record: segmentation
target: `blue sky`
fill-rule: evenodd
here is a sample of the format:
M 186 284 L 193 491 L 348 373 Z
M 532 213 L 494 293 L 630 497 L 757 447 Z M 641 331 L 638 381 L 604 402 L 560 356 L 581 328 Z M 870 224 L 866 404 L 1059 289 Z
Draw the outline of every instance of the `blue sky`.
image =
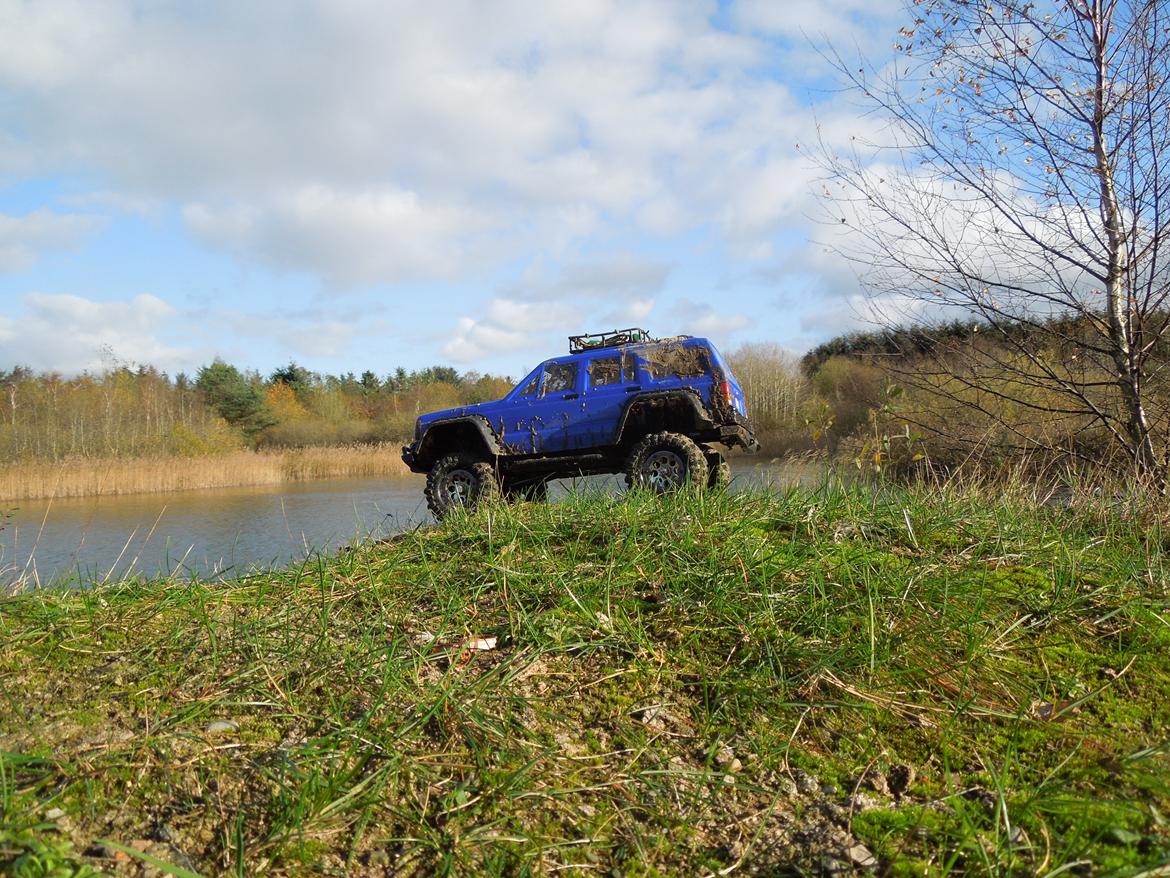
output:
M 566 334 L 638 324 L 660 335 L 705 334 L 726 350 L 748 342 L 775 342 L 796 352 L 857 324 L 858 283 L 851 268 L 818 242 L 817 172 L 805 155 L 818 134 L 835 144 L 871 125 L 838 92 L 811 42 L 824 37 L 882 63 L 904 14 L 893 0 L 746 0 L 721 4 L 680 0 L 599 0 L 397 3 L 368 0 L 189 2 L 185 0 L 0 0 L 0 369 L 18 364 L 67 373 L 132 362 L 191 372 L 216 356 L 266 373 L 291 359 L 319 372 L 388 371 L 439 363 L 514 376 L 564 347 Z

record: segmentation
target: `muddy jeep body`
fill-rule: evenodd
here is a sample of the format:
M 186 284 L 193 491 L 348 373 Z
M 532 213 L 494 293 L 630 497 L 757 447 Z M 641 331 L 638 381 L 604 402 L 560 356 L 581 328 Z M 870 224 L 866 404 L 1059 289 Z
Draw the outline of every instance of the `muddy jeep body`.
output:
M 506 493 L 523 490 L 555 478 L 628 471 L 632 454 L 649 436 L 667 434 L 683 437 L 701 448 L 709 467 L 726 467 L 713 445 L 756 447 L 747 417 L 744 395 L 722 356 L 707 339 L 688 337 L 653 342 L 643 333 L 631 337 L 648 340 L 607 343 L 603 340 L 580 351 L 545 361 L 500 400 L 429 413 L 418 419 L 412 444 L 403 447 L 402 457 L 412 471 L 429 473 L 444 459 L 459 455 L 465 463 L 487 464 Z

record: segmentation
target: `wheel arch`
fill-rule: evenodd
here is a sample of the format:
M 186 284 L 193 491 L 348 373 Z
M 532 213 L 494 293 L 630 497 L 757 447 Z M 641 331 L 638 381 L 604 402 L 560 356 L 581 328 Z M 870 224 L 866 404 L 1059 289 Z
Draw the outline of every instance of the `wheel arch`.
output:
M 416 458 L 421 467 L 428 468 L 447 454 L 462 452 L 480 456 L 485 460 L 491 461 L 502 453 L 500 442 L 486 419 L 478 416 L 464 416 L 430 423 L 420 441 Z
M 679 389 L 639 394 L 628 401 L 623 408 L 616 430 L 614 442 L 618 445 L 631 445 L 647 435 L 659 432 L 673 432 L 688 435 L 712 428 L 714 424 L 698 393 L 692 390 Z

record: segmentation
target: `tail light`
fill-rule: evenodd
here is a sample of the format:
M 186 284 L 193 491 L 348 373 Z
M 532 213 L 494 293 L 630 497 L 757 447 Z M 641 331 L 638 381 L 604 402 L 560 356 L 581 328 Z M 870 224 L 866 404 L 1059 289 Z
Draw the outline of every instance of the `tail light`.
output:
M 723 381 L 720 386 L 722 397 L 727 406 L 731 407 L 733 404 L 733 396 L 730 381 Z

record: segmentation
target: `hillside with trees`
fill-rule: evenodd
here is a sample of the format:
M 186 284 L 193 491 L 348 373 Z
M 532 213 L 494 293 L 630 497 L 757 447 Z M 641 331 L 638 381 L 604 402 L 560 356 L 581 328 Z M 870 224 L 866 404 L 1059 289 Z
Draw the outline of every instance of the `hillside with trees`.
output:
M 0 464 L 85 458 L 122 458 L 161 455 L 196 457 L 247 448 L 285 448 L 393 441 L 409 436 L 417 414 L 438 408 L 496 398 L 512 387 L 510 379 L 438 366 L 412 371 L 401 368 L 384 377 L 367 370 L 360 375 L 320 375 L 291 362 L 265 377 L 218 360 L 201 368 L 194 377 L 181 374 L 171 377 L 151 367 L 113 369 L 99 375 L 85 374 L 69 377 L 17 367 L 0 373 Z

